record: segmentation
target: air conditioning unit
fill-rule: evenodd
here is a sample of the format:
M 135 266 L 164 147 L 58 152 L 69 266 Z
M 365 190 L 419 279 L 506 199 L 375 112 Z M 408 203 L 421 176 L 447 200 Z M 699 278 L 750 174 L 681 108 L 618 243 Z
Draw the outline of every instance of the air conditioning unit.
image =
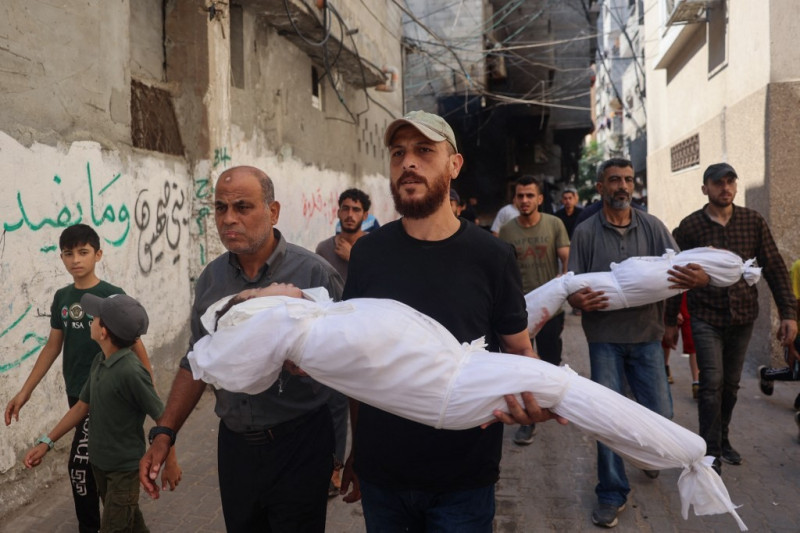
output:
M 707 21 L 706 12 L 709 7 L 717 3 L 720 0 L 667 0 L 667 7 L 670 8 L 670 15 L 667 24 L 669 26 L 681 24 L 686 24 L 703 23 Z

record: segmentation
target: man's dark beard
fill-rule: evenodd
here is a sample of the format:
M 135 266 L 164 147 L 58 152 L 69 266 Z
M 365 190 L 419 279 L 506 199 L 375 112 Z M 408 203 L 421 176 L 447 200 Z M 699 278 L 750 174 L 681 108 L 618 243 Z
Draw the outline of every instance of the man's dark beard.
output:
M 416 200 L 403 200 L 395 183 L 390 182 L 390 188 L 391 192 L 397 212 L 403 216 L 412 219 L 420 219 L 425 218 L 431 215 L 439 209 L 449 194 L 449 184 L 448 180 L 439 178 L 432 181 L 428 180 L 429 189 L 422 199 Z
M 356 224 L 352 229 L 348 228 L 345 227 L 343 223 L 341 225 L 341 233 L 343 233 L 354 234 L 359 232 L 361 228 L 361 224 Z

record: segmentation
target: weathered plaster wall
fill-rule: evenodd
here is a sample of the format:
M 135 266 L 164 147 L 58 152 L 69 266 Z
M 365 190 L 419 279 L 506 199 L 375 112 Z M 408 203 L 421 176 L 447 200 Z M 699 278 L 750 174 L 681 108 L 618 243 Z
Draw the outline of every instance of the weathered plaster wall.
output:
M 72 281 L 58 257 L 57 239 L 64 226 L 79 221 L 92 225 L 101 236 L 105 253 L 97 273 L 141 300 L 151 315 L 150 331 L 143 339 L 155 367 L 157 386 L 163 398 L 167 394 L 179 358 L 186 350 L 193 281 L 206 264 L 223 251 L 213 221 L 213 184 L 220 173 L 238 163 L 260 166 L 273 177 L 282 210 L 278 227 L 290 241 L 313 250 L 318 242 L 334 233 L 337 194 L 346 188 L 360 186 L 374 198 L 373 212 L 383 223 L 395 218 L 386 176 L 388 164 L 380 138 L 386 123 L 402 113 L 402 92 L 372 94 L 389 112 L 374 103 L 352 125 L 340 121 L 346 115 L 328 86 L 322 112 L 309 106 L 310 59 L 274 32 L 258 34 L 254 17 L 246 45 L 251 84 L 244 91 L 230 87 L 229 29 L 226 16 L 211 21 L 195 0 L 168 1 L 163 21 L 160 1 L 102 2 L 91 0 L 78 7 L 23 2 L 0 8 L 0 155 L 0 295 L 0 408 L 20 389 L 49 333 L 49 310 L 54 291 Z M 51 482 L 66 483 L 64 461 L 68 435 L 40 467 L 26 472 L 18 461 L 34 439 L 53 426 L 67 410 L 59 359 L 21 412 L 21 421 L 0 430 L 0 515 L 29 500 L 39 487 Z M 172 95 L 186 157 L 169 156 L 131 147 L 130 78 L 162 83 Z M 364 35 L 357 37 L 362 55 L 374 64 L 400 64 L 400 47 L 368 11 L 344 9 L 349 24 L 362 27 Z M 370 8 L 399 34 L 399 12 L 388 4 Z M 352 110 L 363 112 L 364 92 L 345 84 L 341 91 Z M 278 90 L 286 108 L 274 103 Z
M 130 81 L 126 74 L 129 54 L 128 41 L 128 5 L 100 0 L 88 0 L 84 2 L 45 3 L 33 2 L 5 3 L 0 10 L 0 72 L 4 73 L 0 95 L 0 122 L 11 126 L 9 133 L 29 144 L 34 141 L 49 142 L 81 140 L 91 138 L 106 146 L 130 141 L 129 122 Z
M 143 340 L 151 355 L 161 393 L 166 393 L 174 368 L 175 346 L 186 347 L 185 329 L 190 304 L 189 257 L 198 252 L 190 239 L 192 182 L 183 160 L 150 154 L 106 152 L 97 143 L 85 141 L 53 147 L 36 143 L 27 148 L 0 131 L 0 178 L 5 186 L 0 191 L 0 221 L 3 231 L 0 248 L 0 292 L 5 296 L 0 311 L 0 401 L 2 408 L 21 387 L 50 332 L 50 306 L 55 290 L 72 282 L 59 259 L 58 237 L 65 226 L 80 221 L 97 229 L 104 255 L 97 269 L 98 275 L 141 300 L 151 318 L 150 330 Z M 0 498 L 6 506 L 21 500 L 32 485 L 9 483 L 31 474 L 23 473 L 19 459 L 35 438 L 51 428 L 67 410 L 59 358 L 20 413 L 20 421 L 0 431 Z M 63 469 L 62 460 L 48 457 L 42 470 L 34 476 L 38 479 L 46 478 L 53 468 Z M 66 448 L 67 437 L 58 447 Z

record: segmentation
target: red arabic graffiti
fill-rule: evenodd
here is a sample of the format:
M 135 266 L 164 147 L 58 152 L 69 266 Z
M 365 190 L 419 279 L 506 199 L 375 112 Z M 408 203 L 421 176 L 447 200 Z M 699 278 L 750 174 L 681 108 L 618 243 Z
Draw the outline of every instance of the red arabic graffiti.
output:
M 308 221 L 312 219 L 317 213 L 325 218 L 330 225 L 337 219 L 338 203 L 338 197 L 332 190 L 327 194 L 327 198 L 323 196 L 322 190 L 318 187 L 315 192 L 308 196 L 304 192 L 302 196 L 303 208 L 303 217 Z

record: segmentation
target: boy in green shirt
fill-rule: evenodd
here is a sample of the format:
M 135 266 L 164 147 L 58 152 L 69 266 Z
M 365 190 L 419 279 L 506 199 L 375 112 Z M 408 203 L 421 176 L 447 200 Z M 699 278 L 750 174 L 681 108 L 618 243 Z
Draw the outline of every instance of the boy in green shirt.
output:
M 49 434 L 40 437 L 24 459 L 25 466 L 31 468 L 38 465 L 57 440 L 90 414 L 91 436 L 88 443 L 90 462 L 99 494 L 104 504 L 100 531 L 148 532 L 138 505 L 139 496 L 138 463 L 145 450 L 143 427 L 145 413 L 155 420 L 163 413 L 163 404 L 156 393 L 149 373 L 130 348 L 147 329 L 149 321 L 146 312 L 139 302 L 125 294 L 115 294 L 104 298 L 91 294 L 84 294 L 79 302 L 83 311 L 94 318 L 90 327 L 91 337 L 101 348 L 91 365 L 89 378 L 80 393 L 80 398 Z
M 123 290 L 99 279 L 94 271 L 103 254 L 98 234 L 89 225 L 79 224 L 67 228 L 62 233 L 59 240 L 62 262 L 73 278 L 73 283 L 56 291 L 51 308 L 51 328 L 47 343 L 41 351 L 28 377 L 19 392 L 8 402 L 5 412 L 5 425 L 10 425 L 12 418 L 18 421 L 21 408 L 28 402 L 32 393 L 51 367 L 63 349 L 63 371 L 69 407 L 75 406 L 80 392 L 88 377 L 92 361 L 100 348 L 90 337 L 90 319 L 79 304 L 83 294 L 92 294 L 103 297 L 113 294 L 124 294 Z M 78 424 L 72 443 L 68 464 L 69 474 L 80 533 L 97 533 L 100 525 L 99 500 L 88 457 L 88 419 Z M 150 364 L 145 348 L 138 339 L 131 349 L 150 372 Z M 176 464 L 172 463 L 173 471 L 168 475 L 168 479 L 179 480 L 180 474 Z M 169 484 L 174 489 L 174 481 Z

